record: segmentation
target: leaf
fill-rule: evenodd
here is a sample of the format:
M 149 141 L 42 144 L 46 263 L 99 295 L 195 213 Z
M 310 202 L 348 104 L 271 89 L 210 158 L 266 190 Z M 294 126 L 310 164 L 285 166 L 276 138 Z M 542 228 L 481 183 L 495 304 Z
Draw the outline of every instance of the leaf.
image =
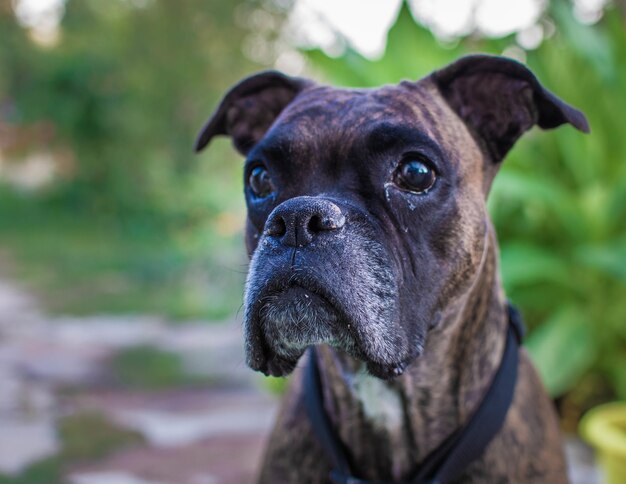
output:
M 589 267 L 599 270 L 612 277 L 620 280 L 626 283 L 626 241 L 619 241 L 618 243 L 599 246 L 588 246 L 580 248 L 575 252 L 580 261 Z
M 598 350 L 596 341 L 592 328 L 582 315 L 584 314 L 571 307 L 556 313 L 531 333 L 527 339 L 525 345 L 529 352 L 550 395 L 554 397 L 562 394 L 571 388 L 582 375 L 590 368 L 594 361 Z
M 618 399 L 626 400 L 626 374 L 623 370 L 626 366 L 626 355 L 614 353 L 609 361 L 608 370 L 609 376 L 612 381 Z
M 543 249 L 541 247 L 528 245 L 519 243 L 520 244 L 508 244 L 503 246 L 501 250 L 501 261 L 503 277 L 507 287 L 544 281 L 555 281 L 569 286 L 570 278 L 570 271 L 567 263 L 564 259 L 562 254 L 556 254 Z
M 585 237 L 585 225 L 581 223 L 581 215 L 578 201 L 559 182 L 559 178 L 549 177 L 540 177 L 527 174 L 521 171 L 508 169 L 500 172 L 495 180 L 489 202 L 490 210 L 496 208 L 501 202 L 511 200 L 516 201 L 523 206 L 535 206 L 541 210 L 544 219 L 549 220 L 551 226 L 555 226 L 560 230 L 564 230 L 569 237 L 578 239 Z
M 564 2 L 554 2 L 552 12 L 560 27 L 561 31 L 565 36 L 571 49 L 575 50 L 579 55 L 587 61 L 588 65 L 596 70 L 607 81 L 614 80 L 616 76 L 616 68 L 618 64 L 615 60 L 613 46 L 609 39 L 604 31 L 596 29 L 591 26 L 584 25 L 573 17 L 571 7 Z
M 432 71 L 454 60 L 465 51 L 461 44 L 445 49 L 429 30 L 415 22 L 407 5 L 403 3 L 396 20 L 389 32 L 386 51 L 380 59 L 368 60 L 348 45 L 345 52 L 337 58 L 330 57 L 320 50 L 305 50 L 304 53 L 314 67 L 320 69 L 332 82 L 347 86 L 371 87 L 389 83 L 395 83 L 403 79 L 416 80 Z
M 560 207 L 571 205 L 573 202 L 572 198 L 566 190 L 556 180 L 550 179 L 545 179 L 510 169 L 505 169 L 499 173 L 492 189 L 492 194 L 500 198 L 532 199 L 548 206 Z

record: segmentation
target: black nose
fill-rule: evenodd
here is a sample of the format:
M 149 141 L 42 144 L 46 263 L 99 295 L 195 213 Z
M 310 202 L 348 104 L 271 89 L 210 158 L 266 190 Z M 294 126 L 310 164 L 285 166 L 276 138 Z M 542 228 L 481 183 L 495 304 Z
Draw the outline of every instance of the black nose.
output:
M 265 235 L 280 238 L 284 245 L 295 247 L 303 247 L 311 243 L 315 237 L 321 233 L 339 229 L 345 224 L 345 217 L 338 206 L 334 203 L 323 198 L 304 196 L 289 199 L 278 206 L 270 213 L 265 226 Z

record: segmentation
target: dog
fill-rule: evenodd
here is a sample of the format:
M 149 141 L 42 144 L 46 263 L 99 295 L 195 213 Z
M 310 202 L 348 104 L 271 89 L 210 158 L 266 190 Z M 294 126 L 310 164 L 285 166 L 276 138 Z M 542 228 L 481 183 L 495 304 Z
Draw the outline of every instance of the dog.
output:
M 385 481 L 407 482 L 425 459 L 471 418 L 488 390 L 503 357 L 508 326 L 507 305 L 498 270 L 498 246 L 485 201 L 502 160 L 520 136 L 535 125 L 547 130 L 567 123 L 584 132 L 590 132 L 584 115 L 545 89 L 526 66 L 503 57 L 472 54 L 422 79 L 371 89 L 342 89 L 268 70 L 242 80 L 227 93 L 199 135 L 195 150 L 202 150 L 216 134 L 230 136 L 236 149 L 246 157 L 244 172 L 247 213 L 245 239 L 250 261 L 244 296 L 245 357 L 250 368 L 276 377 L 290 374 L 309 346 L 318 345 L 312 357 L 319 370 L 322 405 L 358 479 L 343 482 Z M 520 349 L 514 393 L 503 423 L 480 456 L 457 475 L 459 482 L 513 482 L 566 483 L 566 471 L 555 411 L 525 351 Z M 303 374 L 297 371 L 284 400 L 261 467 L 260 483 L 329 483 L 332 464 L 305 409 Z

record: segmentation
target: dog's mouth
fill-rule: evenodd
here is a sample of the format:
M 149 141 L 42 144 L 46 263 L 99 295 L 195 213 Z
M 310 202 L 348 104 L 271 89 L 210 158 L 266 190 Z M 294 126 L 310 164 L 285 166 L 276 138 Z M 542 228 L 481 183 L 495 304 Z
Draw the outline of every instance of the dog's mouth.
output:
M 298 285 L 292 285 L 273 295 L 268 296 L 260 312 L 260 323 L 267 343 L 271 350 L 284 358 L 297 360 L 305 349 L 310 345 L 325 343 L 332 344 L 337 342 L 340 337 L 338 310 L 322 295 Z
M 264 235 L 260 240 L 251 260 L 244 296 L 244 323 L 246 362 L 252 369 L 274 376 L 284 376 L 290 373 L 308 347 L 313 345 L 326 344 L 365 364 L 370 373 L 380 378 L 387 379 L 398 376 L 421 351 L 420 341 L 401 323 L 398 281 L 390 263 L 388 252 L 368 234 L 367 236 L 357 230 L 366 230 L 354 222 L 351 232 L 343 230 L 340 237 L 323 237 L 307 246 L 295 248 L 282 244 L 278 238 Z
M 354 339 L 349 333 L 350 323 L 345 324 L 346 317 L 330 295 L 319 288 L 307 287 L 292 280 L 287 286 L 276 289 L 268 289 L 266 294 L 260 298 L 261 302 L 254 316 L 254 324 L 259 328 L 260 344 L 263 348 L 264 358 L 248 359 L 251 367 L 268 375 L 283 376 L 291 372 L 304 352 L 310 345 L 327 344 L 354 353 Z
M 383 379 L 393 378 L 401 375 L 415 355 L 399 359 L 400 352 L 396 353 L 391 361 L 380 361 L 375 353 L 368 348 L 368 341 L 364 335 L 363 323 L 350 316 L 337 296 L 309 279 L 306 284 L 294 281 L 296 277 L 291 277 L 288 285 L 277 288 L 275 284 L 269 284 L 261 297 L 252 314 L 247 315 L 248 337 L 246 342 L 249 366 L 253 369 L 274 376 L 285 376 L 293 370 L 308 347 L 313 345 L 326 344 L 343 352 L 365 363 L 369 372 L 373 375 Z

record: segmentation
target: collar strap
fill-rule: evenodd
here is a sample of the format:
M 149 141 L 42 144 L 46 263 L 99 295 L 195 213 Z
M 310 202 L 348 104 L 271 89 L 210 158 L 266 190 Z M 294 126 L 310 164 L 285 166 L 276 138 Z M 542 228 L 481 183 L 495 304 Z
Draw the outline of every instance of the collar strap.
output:
M 453 482 L 461 477 L 468 465 L 481 456 L 488 445 L 501 428 L 512 401 L 516 382 L 519 357 L 519 347 L 524 335 L 524 327 L 519 313 L 516 308 L 508 303 L 508 329 L 503 357 L 490 386 L 477 409 L 467 422 L 449 437 L 420 464 L 414 476 L 405 484 L 445 484 Z M 336 484 L 385 484 L 379 481 L 370 481 L 354 477 L 356 473 L 351 468 L 346 451 L 333 426 L 323 406 L 321 383 L 315 348 L 311 347 L 304 383 L 304 394 L 306 410 L 316 436 L 332 465 L 333 469 L 330 474 L 331 481 Z

